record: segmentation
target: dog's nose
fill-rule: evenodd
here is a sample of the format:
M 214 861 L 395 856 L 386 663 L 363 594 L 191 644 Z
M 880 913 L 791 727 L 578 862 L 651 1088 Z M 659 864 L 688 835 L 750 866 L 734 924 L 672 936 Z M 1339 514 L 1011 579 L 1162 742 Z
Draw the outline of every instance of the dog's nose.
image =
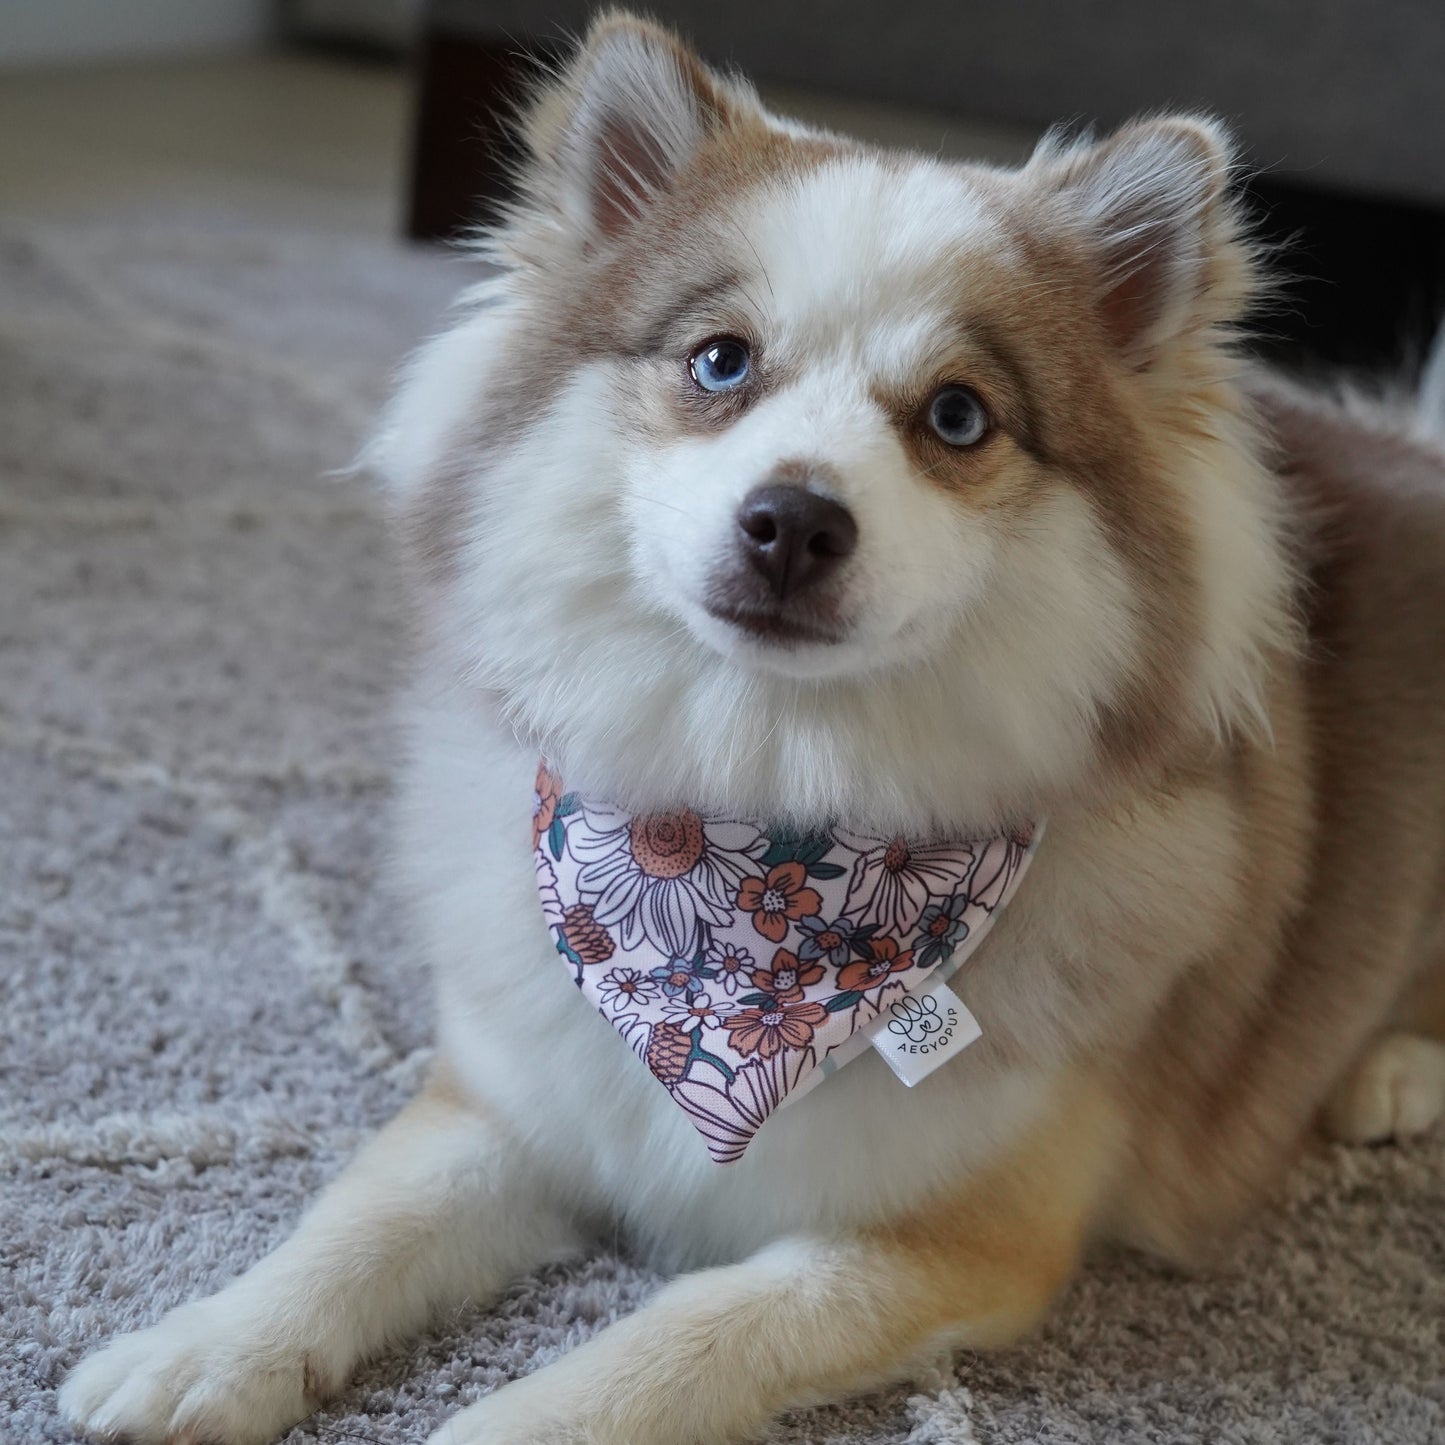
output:
M 744 551 L 780 601 L 817 583 L 857 548 L 858 527 L 850 511 L 840 503 L 791 482 L 760 485 L 747 495 L 736 513 Z

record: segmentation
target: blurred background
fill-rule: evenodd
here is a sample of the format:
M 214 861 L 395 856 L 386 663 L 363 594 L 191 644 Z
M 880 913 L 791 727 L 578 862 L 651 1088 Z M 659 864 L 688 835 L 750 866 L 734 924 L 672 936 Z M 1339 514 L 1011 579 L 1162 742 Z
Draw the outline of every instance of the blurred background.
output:
M 1245 144 L 1258 223 L 1293 279 L 1284 306 L 1263 323 L 1260 347 L 1284 362 L 1413 367 L 1445 304 L 1445 5 L 1436 0 L 1218 0 L 1207 6 L 1163 0 L 1016 0 L 1004 5 L 954 0 L 737 0 L 658 0 L 642 8 L 681 27 L 711 60 L 747 70 L 778 108 L 888 142 L 1011 162 L 1023 156 L 1042 128 L 1057 121 L 1111 125 L 1134 113 L 1174 106 L 1205 107 L 1232 122 Z M 496 120 L 538 59 L 553 61 L 596 6 L 577 0 L 9 0 L 0 7 L 0 199 L 14 206 L 67 204 L 100 187 L 160 206 L 177 185 L 225 192 L 238 205 L 251 189 L 292 190 L 297 209 L 430 242 L 454 236 L 503 192 L 506 139 Z

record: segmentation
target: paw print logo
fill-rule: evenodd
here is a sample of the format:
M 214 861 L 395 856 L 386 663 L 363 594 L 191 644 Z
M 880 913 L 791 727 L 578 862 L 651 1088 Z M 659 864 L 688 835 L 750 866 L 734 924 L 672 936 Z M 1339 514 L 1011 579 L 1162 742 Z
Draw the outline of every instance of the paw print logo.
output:
M 893 1016 L 887 1026 L 890 1031 L 914 1043 L 922 1043 L 944 1026 L 944 1019 L 939 1013 L 937 1000 L 928 994 L 920 998 L 909 995 L 890 1004 L 890 1012 Z

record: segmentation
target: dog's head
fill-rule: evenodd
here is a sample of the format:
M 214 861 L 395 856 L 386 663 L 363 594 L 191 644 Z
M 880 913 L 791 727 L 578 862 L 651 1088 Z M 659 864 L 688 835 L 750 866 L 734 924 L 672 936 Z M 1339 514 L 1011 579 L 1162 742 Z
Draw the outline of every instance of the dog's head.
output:
M 1255 460 L 1227 340 L 1252 288 L 1252 267 L 1226 191 L 1230 155 L 1219 128 L 1194 118 L 1138 122 L 1099 144 L 1046 141 L 1018 172 L 871 149 L 770 117 L 746 86 L 712 73 L 666 32 L 616 16 L 603 21 L 529 115 L 521 201 L 489 245 L 503 271 L 460 325 L 421 354 L 391 414 L 386 460 L 401 489 L 427 582 L 427 611 L 461 675 L 497 694 L 516 726 L 575 773 L 640 805 L 677 802 L 909 824 L 1039 810 L 1063 794 L 1157 761 L 1184 736 L 1227 729 L 1255 705 L 1261 659 L 1281 631 L 1282 599 L 1270 480 Z

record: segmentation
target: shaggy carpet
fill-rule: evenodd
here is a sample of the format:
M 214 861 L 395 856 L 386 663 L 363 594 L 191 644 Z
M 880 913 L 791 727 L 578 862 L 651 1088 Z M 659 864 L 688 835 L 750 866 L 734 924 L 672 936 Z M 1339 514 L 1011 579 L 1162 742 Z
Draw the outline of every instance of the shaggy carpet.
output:
M 178 217 L 167 222 L 54 223 L 0 229 L 0 1367 L 0 1439 L 18 1445 L 69 1439 L 54 1410 L 54 1389 L 68 1367 L 99 1342 L 221 1282 L 278 1241 L 365 1133 L 402 1102 L 425 1061 L 430 1006 L 384 881 L 390 696 L 401 659 L 392 558 L 364 485 L 325 476 L 352 457 L 390 369 L 465 277 L 459 263 L 374 242 Z M 1093 1265 L 1033 1342 L 998 1356 L 947 1360 L 917 1386 L 785 1420 L 773 1442 L 892 1445 L 968 1442 L 1424 1442 L 1445 1440 L 1445 1154 L 1439 1136 L 1406 1148 L 1327 1152 L 1298 1173 L 1287 1196 L 1215 1274 L 1185 1280 L 1122 1257 Z M 286 1437 L 299 1442 L 417 1442 L 448 1413 L 553 1358 L 645 1298 L 657 1280 L 626 1257 L 608 1255 L 540 1273 L 361 1371 L 343 1397 Z

